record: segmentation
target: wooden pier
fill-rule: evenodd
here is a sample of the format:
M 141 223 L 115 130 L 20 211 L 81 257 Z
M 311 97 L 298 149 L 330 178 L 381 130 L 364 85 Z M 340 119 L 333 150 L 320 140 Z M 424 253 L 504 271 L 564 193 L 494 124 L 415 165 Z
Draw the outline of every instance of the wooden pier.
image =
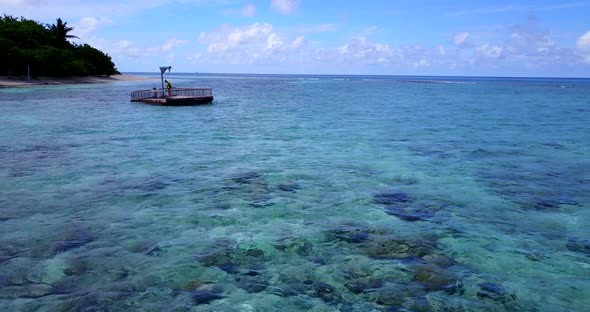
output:
M 159 90 L 155 89 L 149 90 L 139 90 L 131 93 L 131 102 L 139 102 L 158 105 L 174 106 L 191 105 L 211 103 L 213 101 L 212 88 L 174 88 L 169 91 L 167 90 Z

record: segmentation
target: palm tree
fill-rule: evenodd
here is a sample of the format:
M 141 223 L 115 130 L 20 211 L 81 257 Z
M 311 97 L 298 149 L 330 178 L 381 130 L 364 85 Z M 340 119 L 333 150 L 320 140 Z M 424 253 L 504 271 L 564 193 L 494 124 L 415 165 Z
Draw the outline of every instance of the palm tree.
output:
M 57 44 L 58 48 L 63 48 L 69 43 L 66 39 L 75 38 L 79 39 L 78 37 L 73 35 L 71 35 L 67 34 L 73 30 L 73 28 L 71 27 L 67 27 L 67 22 L 64 23 L 60 18 L 57 19 L 57 23 L 56 25 L 52 25 L 51 28 L 52 32 L 56 35 L 57 39 Z

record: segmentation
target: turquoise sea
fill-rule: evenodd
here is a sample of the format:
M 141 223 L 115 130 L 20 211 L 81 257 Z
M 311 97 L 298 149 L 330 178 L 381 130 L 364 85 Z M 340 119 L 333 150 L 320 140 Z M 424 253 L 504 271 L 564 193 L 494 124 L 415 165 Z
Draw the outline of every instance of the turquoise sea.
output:
M 589 311 L 590 303 L 590 79 L 562 79 L 365 76 L 317 76 L 172 74 L 168 77 L 175 87 L 213 87 L 215 99 L 209 106 L 163 107 L 129 102 L 129 92 L 159 85 L 159 75 L 145 74 L 158 80 L 87 85 L 47 86 L 0 89 L 0 311 L 560 311 Z

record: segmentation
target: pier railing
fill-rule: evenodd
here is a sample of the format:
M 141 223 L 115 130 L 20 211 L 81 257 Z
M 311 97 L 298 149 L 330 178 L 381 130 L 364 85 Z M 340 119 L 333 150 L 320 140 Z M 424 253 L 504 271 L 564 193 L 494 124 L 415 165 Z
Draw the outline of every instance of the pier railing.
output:
M 138 100 L 152 98 L 164 98 L 170 96 L 195 97 L 212 97 L 212 88 L 172 88 L 169 94 L 167 89 L 149 90 L 140 90 L 131 92 L 131 100 Z

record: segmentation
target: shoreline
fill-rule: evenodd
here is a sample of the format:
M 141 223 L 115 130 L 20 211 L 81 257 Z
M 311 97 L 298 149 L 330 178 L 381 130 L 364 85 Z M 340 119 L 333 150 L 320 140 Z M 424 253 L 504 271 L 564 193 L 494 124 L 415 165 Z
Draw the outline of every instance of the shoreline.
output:
M 156 79 L 148 77 L 129 75 L 113 75 L 109 77 L 105 76 L 70 77 L 38 77 L 29 81 L 14 77 L 0 76 L 0 88 L 20 87 L 24 87 L 48 85 L 59 85 L 82 84 L 94 84 L 133 81 L 151 81 Z

